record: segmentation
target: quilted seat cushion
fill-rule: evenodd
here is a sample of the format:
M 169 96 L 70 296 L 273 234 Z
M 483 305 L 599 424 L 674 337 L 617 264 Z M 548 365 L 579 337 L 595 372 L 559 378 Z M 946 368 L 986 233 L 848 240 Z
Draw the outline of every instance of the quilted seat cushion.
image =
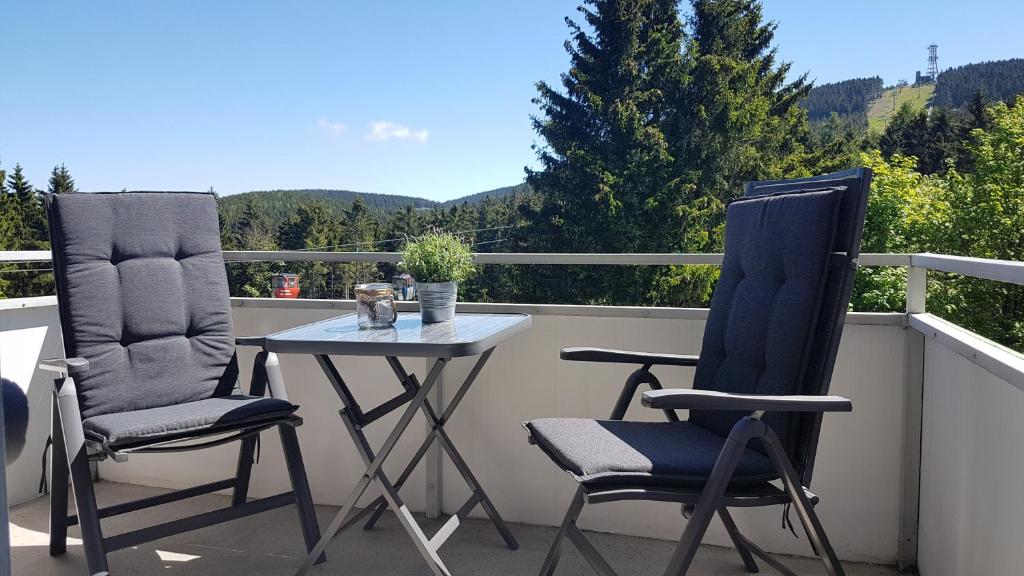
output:
M 564 418 L 548 418 L 530 421 L 525 424 L 533 439 L 560 467 L 573 475 L 578 481 L 593 484 L 653 484 L 665 485 L 702 483 L 709 476 L 726 439 L 692 422 L 645 422 Z M 747 448 L 733 478 L 733 483 L 760 482 L 777 478 L 774 466 L 767 456 Z
M 171 405 L 231 394 L 237 379 L 237 371 L 228 285 L 220 243 L 216 198 L 208 193 L 81 193 L 46 196 L 58 299 L 66 355 L 88 359 L 91 368 L 75 378 L 83 418 Z
M 229 395 L 174 405 L 127 412 L 104 414 L 85 419 L 83 425 L 86 435 L 90 438 L 116 447 L 188 436 L 200 432 L 228 431 L 240 429 L 255 423 L 263 423 L 291 415 L 298 407 L 284 400 L 244 395 Z

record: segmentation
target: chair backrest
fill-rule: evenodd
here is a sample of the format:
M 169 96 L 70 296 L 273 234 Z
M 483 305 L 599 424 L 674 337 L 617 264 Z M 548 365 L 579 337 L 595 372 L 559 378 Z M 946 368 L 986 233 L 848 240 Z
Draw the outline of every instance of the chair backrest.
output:
M 863 228 L 871 171 L 863 167 L 838 173 L 795 180 L 748 182 L 743 198 L 729 205 L 726 224 L 725 258 L 712 301 L 694 383 L 695 388 L 756 394 L 827 394 L 851 293 Z M 806 485 L 810 483 L 821 420 L 820 415 L 767 414 L 765 418 L 779 436 Z M 691 420 L 719 434 L 726 435 L 743 413 L 717 411 L 691 413 Z
M 65 353 L 70 357 L 84 357 L 91 367 L 75 377 L 82 417 L 178 404 L 232 393 L 238 376 L 228 285 L 220 243 L 216 198 L 210 193 L 137 193 L 49 194 L 46 203 Z

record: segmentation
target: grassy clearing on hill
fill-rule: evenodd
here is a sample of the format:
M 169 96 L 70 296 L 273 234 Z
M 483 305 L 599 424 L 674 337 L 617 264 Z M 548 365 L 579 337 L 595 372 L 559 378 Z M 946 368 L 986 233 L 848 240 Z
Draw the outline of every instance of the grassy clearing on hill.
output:
M 904 103 L 908 103 L 916 109 L 922 109 L 928 106 L 934 91 L 934 83 L 920 86 L 910 86 L 885 90 L 880 98 L 872 101 L 868 108 L 868 122 L 869 130 L 873 132 L 882 132 L 893 115 Z

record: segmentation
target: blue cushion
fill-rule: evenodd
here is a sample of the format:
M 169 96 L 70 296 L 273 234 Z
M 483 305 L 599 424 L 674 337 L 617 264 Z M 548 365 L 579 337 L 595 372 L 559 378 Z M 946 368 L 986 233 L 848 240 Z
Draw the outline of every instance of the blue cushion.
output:
M 560 418 L 535 419 L 525 424 L 533 439 L 562 469 L 572 474 L 578 481 L 589 484 L 667 485 L 702 483 L 710 474 L 726 439 L 692 422 L 645 422 Z M 748 448 L 741 459 L 733 478 L 734 483 L 759 482 L 778 478 L 769 457 Z
M 720 277 L 713 296 L 694 380 L 694 388 L 736 393 L 781 395 L 801 393 L 823 294 L 843 190 L 822 190 L 795 194 L 772 195 L 738 200 L 729 205 L 726 222 L 725 255 Z M 721 411 L 692 411 L 690 420 L 717 434 L 725 436 L 744 413 Z M 791 423 L 789 415 L 772 413 L 764 417 L 786 445 Z
M 285 400 L 244 395 L 231 395 L 170 406 L 159 407 L 120 413 L 111 413 L 94 416 L 83 421 L 83 427 L 88 437 L 114 447 L 159 441 L 193 435 L 199 432 L 224 432 L 280 419 L 290 415 L 298 408 Z
M 179 193 L 119 193 L 115 194 L 68 194 L 47 196 L 47 204 L 58 298 L 66 355 L 87 358 L 91 368 L 75 377 L 83 420 L 100 415 L 172 405 L 231 394 L 238 376 L 228 286 L 219 239 L 219 224 L 215 197 L 211 194 Z

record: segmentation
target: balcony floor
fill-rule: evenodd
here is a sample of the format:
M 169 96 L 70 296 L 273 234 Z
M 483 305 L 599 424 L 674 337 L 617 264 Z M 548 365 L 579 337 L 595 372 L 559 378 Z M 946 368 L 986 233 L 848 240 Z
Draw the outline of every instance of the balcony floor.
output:
M 112 575 L 152 575 L 160 572 L 182 575 L 244 574 L 250 576 L 292 574 L 300 562 L 301 539 L 293 507 L 286 507 L 207 529 L 163 539 L 158 542 L 112 553 L 109 558 Z M 493 528 L 486 521 L 470 519 L 453 535 L 440 552 L 454 574 L 535 576 L 556 529 L 522 524 L 512 525 L 522 548 L 514 553 L 504 547 Z M 394 575 L 429 575 L 415 549 L 392 515 L 387 513 L 376 531 L 351 530 L 328 546 L 328 562 L 315 569 L 313 574 Z M 13 573 L 37 576 L 85 575 L 84 556 L 78 538 L 70 539 L 67 556 L 52 558 L 47 554 L 47 498 L 39 498 L 11 510 Z M 671 552 L 672 544 L 664 541 L 591 532 L 593 542 L 622 575 L 660 574 Z M 105 520 L 104 527 L 111 533 L 133 529 L 187 515 L 226 505 L 227 497 L 208 494 L 174 504 Z M 739 575 L 746 574 L 734 550 L 704 545 L 698 555 L 692 573 L 700 575 Z M 162 490 L 134 485 L 98 482 L 97 495 L 101 505 L 157 494 Z M 572 546 L 566 545 L 558 575 L 593 575 Z M 898 574 L 894 568 L 874 565 L 846 563 L 848 576 L 885 576 Z M 821 574 L 822 567 L 815 559 L 789 558 L 784 560 L 800 574 Z M 323 506 L 317 508 L 322 526 L 333 516 L 334 508 Z M 430 535 L 441 523 L 424 521 L 424 529 Z M 75 526 L 70 535 L 79 536 Z

